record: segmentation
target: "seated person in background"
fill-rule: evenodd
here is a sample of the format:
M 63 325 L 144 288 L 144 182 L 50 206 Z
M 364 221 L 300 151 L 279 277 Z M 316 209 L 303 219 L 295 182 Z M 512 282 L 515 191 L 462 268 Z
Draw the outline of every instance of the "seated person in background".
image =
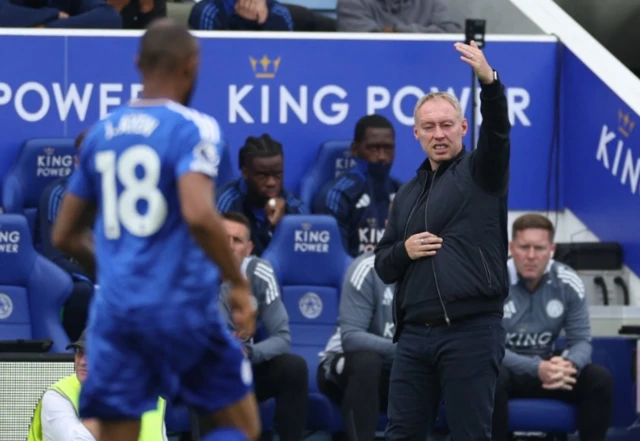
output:
M 222 213 L 233 211 L 243 213 L 250 221 L 251 240 L 253 244 L 253 253 L 259 257 L 270 242 L 272 235 L 280 220 L 286 214 L 306 214 L 307 211 L 301 200 L 294 197 L 290 192 L 283 188 L 283 169 L 284 165 L 282 145 L 267 134 L 257 137 L 248 137 L 239 152 L 239 164 L 242 174 L 242 178 L 224 185 L 217 193 L 217 208 Z
M 384 226 L 391 201 L 402 184 L 389 175 L 395 155 L 395 133 L 391 122 L 381 115 L 369 115 L 360 119 L 356 124 L 354 138 L 350 148 L 357 163 L 351 170 L 327 183 L 314 199 L 313 210 L 315 214 L 328 214 L 335 217 L 341 230 L 343 244 L 347 252 L 354 257 L 364 252 L 372 251 L 384 233 Z
M 104 0 L 1 0 L 0 4 L 0 27 L 80 28 L 103 29 L 122 29 L 122 21 L 117 11 Z
M 555 250 L 553 225 L 546 217 L 536 214 L 528 214 L 518 218 L 514 223 L 510 250 L 513 258 L 507 262 L 511 281 L 509 295 L 504 304 L 504 325 L 507 338 L 505 355 L 500 370 L 496 391 L 493 425 L 493 441 L 506 441 L 508 437 L 508 399 L 513 398 L 552 398 L 576 404 L 578 408 L 578 427 L 581 441 L 604 441 L 611 420 L 612 406 L 612 377 L 605 368 L 591 363 L 592 352 L 589 315 L 583 282 L 572 269 L 551 259 Z M 566 334 L 567 348 L 560 356 L 553 356 L 554 343 L 563 328 Z
M 99 439 L 97 434 L 98 428 L 98 420 L 88 419 L 80 420 L 78 413 L 78 406 L 81 388 L 88 374 L 85 352 L 85 333 L 83 332 L 79 340 L 69 345 L 67 349 L 75 348 L 75 357 L 74 361 L 75 373 L 56 382 L 46 391 L 36 407 L 29 431 L 28 441 L 94 441 Z M 139 441 L 167 441 L 166 429 L 164 423 L 164 413 L 165 401 L 159 397 L 157 410 L 150 411 L 142 415 L 142 427 L 139 437 Z
M 447 0 L 394 0 L 389 2 L 382 0 L 337 0 L 337 28 L 339 32 L 387 32 L 410 33 L 458 33 L 462 31 L 461 25 L 453 21 L 448 10 Z
M 380 412 L 386 411 L 388 399 L 390 370 L 395 352 L 395 345 L 392 341 L 394 333 L 393 306 L 394 286 L 384 284 L 374 269 L 374 252 L 367 252 L 354 260 L 346 273 L 341 294 L 339 310 L 338 327 L 321 356 L 322 360 L 317 370 L 317 380 L 320 391 L 341 406 L 348 441 L 373 441 Z
M 266 333 L 265 339 L 259 339 L 253 336 L 237 335 L 245 344 L 245 352 L 252 363 L 255 395 L 258 401 L 262 402 L 270 398 L 276 399 L 275 423 L 276 431 L 281 441 L 302 441 L 306 422 L 308 394 L 308 370 L 306 362 L 301 356 L 289 353 L 291 338 L 288 321 L 288 315 L 281 298 L 279 287 L 271 265 L 266 261 L 250 255 L 252 250 L 249 220 L 241 213 L 229 212 L 222 215 L 223 223 L 229 237 L 230 245 L 242 268 L 242 272 L 250 282 L 251 290 L 257 301 L 258 309 L 258 329 L 263 328 Z M 231 311 L 226 301 L 229 287 L 227 283 L 222 283 L 219 295 L 219 310 L 232 328 Z
M 205 30 L 258 30 L 281 31 L 294 31 L 294 26 L 290 11 L 276 0 L 203 0 L 194 4 L 189 19 L 189 25 L 192 29 Z
M 153 20 L 167 16 L 167 0 L 108 0 L 111 5 L 118 10 L 122 19 L 124 29 L 145 29 L 150 25 Z
M 72 276 L 73 284 L 73 289 L 65 305 L 62 324 L 71 342 L 77 340 L 87 324 L 89 305 L 94 293 L 95 274 L 90 274 L 80 265 L 75 261 L 62 253 L 53 246 L 51 239 L 51 230 L 58 213 L 66 188 L 69 176 L 55 180 L 45 188 L 40 198 L 36 219 L 36 227 L 39 232 L 42 244 L 42 254 Z M 84 136 L 86 132 L 82 132 L 75 140 L 76 154 L 74 158 L 74 166 L 77 166 L 78 156 Z

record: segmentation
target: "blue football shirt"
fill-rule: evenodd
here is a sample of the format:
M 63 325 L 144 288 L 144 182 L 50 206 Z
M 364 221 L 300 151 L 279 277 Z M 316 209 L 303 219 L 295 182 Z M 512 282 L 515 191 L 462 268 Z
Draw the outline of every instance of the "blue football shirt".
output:
M 118 309 L 126 311 L 142 307 L 157 306 L 164 308 L 187 302 L 207 302 L 213 297 L 218 281 L 217 269 L 192 238 L 181 214 L 177 185 L 179 177 L 192 172 L 201 173 L 215 180 L 218 174 L 222 137 L 220 129 L 214 118 L 171 101 L 146 101 L 142 100 L 120 108 L 93 126 L 84 140 L 78 167 L 69 180 L 68 191 L 83 199 L 95 202 L 97 209 L 94 236 L 101 300 Z

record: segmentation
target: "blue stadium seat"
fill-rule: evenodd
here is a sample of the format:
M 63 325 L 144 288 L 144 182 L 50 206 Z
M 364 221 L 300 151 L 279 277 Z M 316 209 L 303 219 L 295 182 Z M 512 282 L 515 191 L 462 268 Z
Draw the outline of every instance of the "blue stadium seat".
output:
M 351 141 L 342 141 L 341 140 L 324 142 L 320 147 L 316 159 L 311 168 L 302 178 L 300 184 L 300 197 L 304 204 L 311 210 L 314 198 L 326 183 L 353 167 L 354 163 L 350 149 Z
M 511 399 L 509 402 L 509 427 L 510 431 L 519 432 L 542 432 L 552 434 L 573 434 L 577 429 L 577 407 L 557 400 L 545 399 Z
M 73 170 L 73 159 L 75 151 L 73 138 L 40 138 L 27 140 L 22 146 L 16 161 L 4 177 L 2 188 L 2 204 L 5 213 L 23 214 L 27 217 L 32 239 L 38 242 L 38 238 L 33 236 L 36 213 L 41 194 L 48 184 L 61 177 L 68 176 Z
M 268 247 L 261 257 L 271 263 L 282 290 L 282 296 L 289 315 L 292 340 L 292 352 L 299 354 L 307 361 L 309 372 L 309 388 L 310 396 L 308 428 L 318 430 L 328 429 L 334 417 L 331 403 L 322 395 L 318 393 L 316 375 L 319 358 L 318 354 L 323 350 L 336 325 L 340 292 L 345 271 L 352 259 L 343 249 L 338 225 L 333 217 L 321 215 L 288 215 L 281 220 Z
M 229 182 L 234 180 L 238 178 L 238 174 L 233 166 L 231 159 L 229 147 L 225 140 L 222 149 L 219 167 L 219 174 L 217 180 L 216 186 L 219 188 Z
M 21 215 L 3 213 L 0 217 L 0 340 L 33 339 L 53 339 L 52 352 L 65 352 L 69 341 L 59 319 L 59 314 L 72 289 L 72 280 L 67 273 L 35 251 L 26 218 Z

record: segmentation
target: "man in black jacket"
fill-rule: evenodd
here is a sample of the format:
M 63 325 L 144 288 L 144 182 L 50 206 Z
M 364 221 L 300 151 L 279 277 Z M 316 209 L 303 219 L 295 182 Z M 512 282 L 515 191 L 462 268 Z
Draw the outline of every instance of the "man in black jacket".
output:
M 416 177 L 401 188 L 396 196 L 385 233 L 376 249 L 375 269 L 385 284 L 397 283 L 394 303 L 397 349 L 390 380 L 388 440 L 424 440 L 438 413 L 440 400 L 444 399 L 446 414 L 453 441 L 489 441 L 491 437 L 494 392 L 500 364 L 504 355 L 505 335 L 502 325 L 503 302 L 508 293 L 507 258 L 507 203 L 510 145 L 509 137 L 510 129 L 504 87 L 476 44 L 467 45 L 457 42 L 455 46 L 463 61 L 472 66 L 481 84 L 481 111 L 483 120 L 476 151 L 465 152 L 462 139 L 467 134 L 468 126 L 456 97 L 438 91 L 424 97 L 416 104 L 414 134 L 428 157 L 418 169 Z

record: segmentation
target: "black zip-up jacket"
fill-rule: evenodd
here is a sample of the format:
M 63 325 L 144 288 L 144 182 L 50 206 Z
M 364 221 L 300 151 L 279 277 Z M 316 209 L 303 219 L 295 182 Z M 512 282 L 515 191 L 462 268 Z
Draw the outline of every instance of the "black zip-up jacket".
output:
M 405 317 L 410 316 L 410 320 L 418 323 L 443 321 L 449 323 L 477 314 L 490 314 L 502 316 L 504 300 L 508 294 L 507 258 L 508 254 L 507 209 L 510 147 L 508 109 L 503 85 L 498 80 L 488 85 L 481 85 L 481 106 L 482 122 L 476 151 L 467 152 L 463 149 L 455 158 L 439 165 L 434 173 L 427 158 L 418 169 L 416 177 L 401 187 L 394 200 L 385 233 L 375 249 L 375 268 L 380 278 L 387 284 L 396 283 L 396 293 L 394 297 L 395 341 L 399 338 Z M 443 238 L 442 248 L 437 251 L 435 256 L 411 260 L 404 245 L 405 239 L 424 230 Z M 420 231 L 410 231 L 409 225 L 420 225 Z M 426 196 L 426 205 L 417 203 Z M 425 210 L 415 210 L 421 204 Z

